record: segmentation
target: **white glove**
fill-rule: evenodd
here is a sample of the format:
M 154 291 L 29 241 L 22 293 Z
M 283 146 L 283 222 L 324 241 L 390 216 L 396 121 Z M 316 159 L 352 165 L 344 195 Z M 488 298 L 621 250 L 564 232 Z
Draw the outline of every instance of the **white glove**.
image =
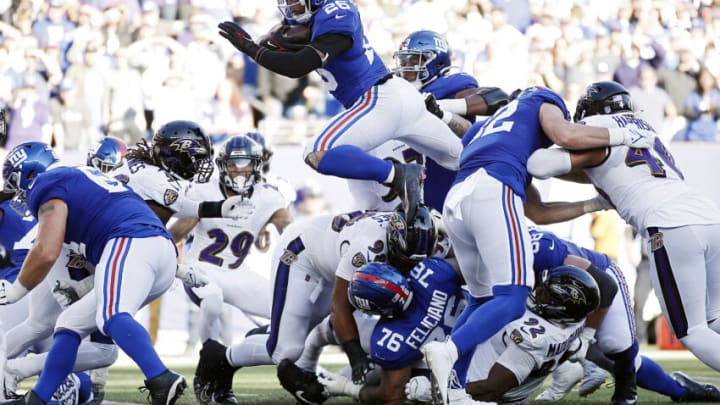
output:
M 64 280 L 57 280 L 52 290 L 53 296 L 62 308 L 66 308 L 87 294 L 94 286 L 94 278 L 90 276 L 76 282 L 71 283 Z
M 636 128 L 609 128 L 609 144 L 611 146 L 624 144 L 632 148 L 637 148 L 648 149 L 654 147 L 656 135 L 653 131 Z
M 601 195 L 597 195 L 597 196 L 591 199 L 586 201 L 583 205 L 583 211 L 586 213 L 590 213 L 602 210 L 610 209 L 614 209 L 613 205 L 605 198 Z
M 591 327 L 585 326 L 580 336 L 579 335 L 580 346 L 576 352 L 572 356 L 568 358 L 569 361 L 576 362 L 581 360 L 585 358 L 589 347 L 591 345 L 596 341 L 595 337 L 596 329 Z
M 347 396 L 356 400 L 359 400 L 359 392 L 363 385 L 355 385 L 347 378 L 338 374 L 330 372 L 326 372 L 318 375 L 318 381 L 324 386 L 325 386 L 328 392 L 332 396 Z
M 223 218 L 240 219 L 246 219 L 252 216 L 255 211 L 255 207 L 251 201 L 242 196 L 230 196 L 221 204 L 221 214 Z
M 430 379 L 424 376 L 417 376 L 412 378 L 411 378 L 405 386 L 405 395 L 407 400 L 422 402 L 432 402 L 432 388 Z
M 16 302 L 27 294 L 30 291 L 26 288 L 17 280 L 13 284 L 4 279 L 0 279 L 0 305 L 7 305 Z
M 204 271 L 200 268 L 196 268 L 190 265 L 183 264 L 179 264 L 175 276 L 183 282 L 185 286 L 192 288 L 202 287 L 208 284 L 209 280 L 207 276 Z

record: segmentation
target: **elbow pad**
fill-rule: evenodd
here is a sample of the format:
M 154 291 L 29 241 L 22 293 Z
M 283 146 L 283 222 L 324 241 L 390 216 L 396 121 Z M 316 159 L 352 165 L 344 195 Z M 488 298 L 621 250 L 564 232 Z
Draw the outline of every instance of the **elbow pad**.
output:
M 567 150 L 559 148 L 552 148 L 548 149 L 539 149 L 532 153 L 527 162 L 527 167 L 528 173 L 537 178 L 541 179 L 545 179 L 556 176 L 569 173 L 572 169 L 572 164 L 570 154 Z
M 597 283 L 600 290 L 600 308 L 605 308 L 610 306 L 616 295 L 618 290 L 617 284 L 613 278 L 601 269 L 594 265 L 591 265 L 587 270 Z

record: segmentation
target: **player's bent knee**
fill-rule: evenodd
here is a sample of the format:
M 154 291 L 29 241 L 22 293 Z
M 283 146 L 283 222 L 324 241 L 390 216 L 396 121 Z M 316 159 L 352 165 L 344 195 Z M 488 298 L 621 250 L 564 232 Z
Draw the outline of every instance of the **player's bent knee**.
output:
M 311 167 L 315 170 L 319 170 L 318 169 L 320 162 L 325 154 L 325 151 L 316 151 L 314 152 L 310 151 L 306 151 L 304 158 L 305 163 Z
M 101 343 L 93 342 L 88 343 L 94 346 L 94 354 L 98 363 L 96 368 L 106 367 L 114 364 L 117 359 L 119 355 L 118 347 L 114 344 Z
M 623 343 L 623 339 L 618 339 L 612 336 L 611 337 L 603 336 L 598 339 L 597 345 L 603 353 L 617 353 L 622 352 L 628 349 L 632 344 L 631 340 L 624 342 Z

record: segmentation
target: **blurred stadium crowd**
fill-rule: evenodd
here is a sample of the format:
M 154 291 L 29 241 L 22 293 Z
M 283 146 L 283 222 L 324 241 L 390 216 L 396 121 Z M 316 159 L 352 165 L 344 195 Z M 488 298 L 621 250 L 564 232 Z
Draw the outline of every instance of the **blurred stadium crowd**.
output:
M 258 38 L 281 19 L 274 1 L 228 0 L 4 0 L 0 2 L 0 105 L 7 111 L 8 135 L 4 150 L 31 139 L 51 142 L 59 152 L 84 152 L 102 136 L 115 134 L 131 144 L 151 133 L 158 125 L 176 119 L 195 120 L 216 138 L 257 128 L 274 143 L 299 143 L 317 132 L 324 120 L 342 108 L 323 91 L 320 77 L 314 74 L 296 81 L 271 73 L 237 52 L 217 34 L 216 23 L 235 17 Z M 666 140 L 716 141 L 718 137 L 720 54 L 720 0 L 357 0 L 371 45 L 392 65 L 392 55 L 407 33 L 423 28 L 445 33 L 453 49 L 454 65 L 476 77 L 481 86 L 498 86 L 508 91 L 535 83 L 563 93 L 571 112 L 579 91 L 592 81 L 614 79 L 630 89 L 637 108 Z

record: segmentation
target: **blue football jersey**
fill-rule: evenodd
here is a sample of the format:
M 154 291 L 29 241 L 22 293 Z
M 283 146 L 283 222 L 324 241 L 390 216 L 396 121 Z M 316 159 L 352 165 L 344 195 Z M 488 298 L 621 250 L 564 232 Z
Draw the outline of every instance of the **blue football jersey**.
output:
M 371 356 L 378 366 L 389 369 L 406 367 L 424 357 L 419 348 L 427 342 L 444 340 L 450 333 L 455 320 L 464 307 L 463 293 L 460 287 L 461 279 L 450 265 L 442 259 L 425 259 L 410 271 L 409 283 L 414 295 L 410 305 L 401 317 L 392 319 L 384 318 L 378 321 L 371 335 Z
M 430 207 L 442 212 L 445 198 L 455 179 L 457 172 L 443 167 L 430 158 L 426 157 L 426 172 L 427 176 L 424 186 L 424 201 Z M 474 77 L 465 73 L 454 73 L 441 76 L 431 82 L 420 90 L 431 93 L 438 99 L 455 98 L 455 94 L 463 90 L 477 88 L 478 84 Z M 473 123 L 475 119 L 475 116 L 467 117 Z
M 536 149 L 549 147 L 553 144 L 541 128 L 539 120 L 539 111 L 542 103 L 550 103 L 559 107 L 569 121 L 569 113 L 561 97 L 550 89 L 536 87 L 524 91 L 519 97 L 500 109 L 492 116 L 482 123 L 476 123 L 468 130 L 463 139 L 464 148 L 460 160 L 460 168 L 455 183 L 460 182 L 483 167 L 488 174 L 513 189 L 515 193 L 525 200 L 524 190 L 529 180 L 526 164 L 529 157 Z
M 107 241 L 122 236 L 139 238 L 157 236 L 171 237 L 157 216 L 140 197 L 119 181 L 104 174 L 95 168 L 85 167 L 58 167 L 38 175 L 27 191 L 27 202 L 30 210 L 36 217 L 39 208 L 43 203 L 55 198 L 63 200 L 68 205 L 68 217 L 64 243 L 77 243 L 85 247 L 85 255 L 91 263 L 97 264 Z
M 16 242 L 21 241 L 36 224 L 35 219 L 31 216 L 25 216 L 21 215 L 10 206 L 10 199 L 0 203 L 0 209 L 3 213 L 0 223 L 0 243 L 8 249 L 12 250 L 12 258 L 16 266 L 0 269 L 0 279 L 4 279 L 13 282 L 16 278 L 21 268 L 23 262 L 30 248 L 30 244 L 20 246 Z
M 353 2 L 348 0 L 328 0 L 319 10 L 314 13 L 311 24 L 312 30 L 311 40 L 326 34 L 339 34 L 351 36 L 353 41 L 352 47 L 333 59 L 323 67 L 316 69 L 324 81 L 329 91 L 345 108 L 349 108 L 357 100 L 380 79 L 387 75 L 389 71 L 379 56 L 369 44 L 364 34 L 359 12 Z
M 598 252 L 580 247 L 569 241 L 560 238 L 553 233 L 548 231 L 530 227 L 529 231 L 532 241 L 534 257 L 534 270 L 538 280 L 542 271 L 554 268 L 563 264 L 568 255 L 578 256 L 586 259 L 600 269 L 605 269 L 610 265 L 611 260 L 608 256 Z

